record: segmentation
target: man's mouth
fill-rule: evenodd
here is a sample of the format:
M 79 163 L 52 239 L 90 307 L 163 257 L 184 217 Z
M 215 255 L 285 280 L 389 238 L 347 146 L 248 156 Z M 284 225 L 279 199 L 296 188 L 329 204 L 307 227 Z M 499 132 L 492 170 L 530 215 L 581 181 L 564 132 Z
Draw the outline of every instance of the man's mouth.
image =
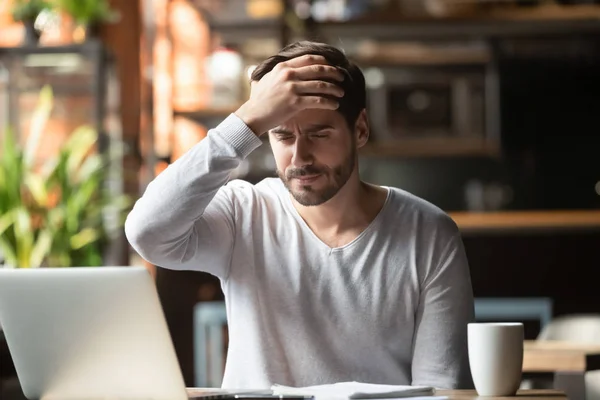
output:
M 300 176 L 293 178 L 304 184 L 309 183 L 311 183 L 318 179 L 321 175 L 322 174 L 316 174 L 312 175 L 308 175 Z

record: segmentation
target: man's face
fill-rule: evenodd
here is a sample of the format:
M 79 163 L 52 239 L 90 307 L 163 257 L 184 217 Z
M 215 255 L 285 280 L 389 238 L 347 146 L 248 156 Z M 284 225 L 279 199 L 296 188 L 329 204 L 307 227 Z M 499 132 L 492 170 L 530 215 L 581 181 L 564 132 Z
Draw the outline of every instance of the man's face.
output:
M 269 131 L 269 137 L 277 167 L 277 173 L 296 201 L 305 206 L 314 206 L 322 204 L 333 198 L 346 183 L 354 171 L 356 163 L 356 144 L 355 133 L 350 130 L 343 116 L 335 111 L 310 109 L 300 112 L 292 119 Z

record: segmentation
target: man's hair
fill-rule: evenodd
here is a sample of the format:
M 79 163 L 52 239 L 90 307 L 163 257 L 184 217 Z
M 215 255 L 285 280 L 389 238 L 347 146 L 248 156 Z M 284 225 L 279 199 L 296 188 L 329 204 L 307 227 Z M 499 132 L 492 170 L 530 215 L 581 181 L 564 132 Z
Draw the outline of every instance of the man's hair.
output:
M 366 96 L 365 79 L 363 74 L 359 67 L 349 60 L 342 51 L 335 47 L 327 44 L 308 41 L 300 41 L 289 45 L 285 47 L 277 54 L 267 59 L 258 66 L 253 72 L 251 76 L 251 81 L 258 81 L 268 73 L 278 64 L 300 56 L 311 54 L 324 57 L 330 65 L 336 67 L 342 71 L 345 77 L 344 81 L 339 84 L 344 91 L 344 95 L 339 101 L 338 112 L 343 115 L 350 128 L 354 128 L 355 123 L 362 110 L 366 108 Z

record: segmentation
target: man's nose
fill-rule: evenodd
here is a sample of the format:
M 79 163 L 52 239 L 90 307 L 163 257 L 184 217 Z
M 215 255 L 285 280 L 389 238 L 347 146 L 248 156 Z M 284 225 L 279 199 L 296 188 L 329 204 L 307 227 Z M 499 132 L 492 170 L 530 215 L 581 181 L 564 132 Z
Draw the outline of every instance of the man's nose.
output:
M 296 167 L 301 167 L 312 163 L 312 157 L 310 147 L 310 145 L 306 139 L 301 136 L 296 139 L 294 146 L 292 160 L 292 164 Z

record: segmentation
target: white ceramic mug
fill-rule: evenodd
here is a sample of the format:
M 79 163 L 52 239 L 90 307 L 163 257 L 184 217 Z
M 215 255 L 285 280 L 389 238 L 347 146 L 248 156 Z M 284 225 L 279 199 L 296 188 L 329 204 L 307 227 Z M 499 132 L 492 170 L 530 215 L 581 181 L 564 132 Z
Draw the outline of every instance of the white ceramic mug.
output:
M 468 328 L 468 347 L 470 368 L 476 390 L 479 396 L 514 396 L 520 386 L 522 375 L 524 332 L 523 323 L 469 323 Z

